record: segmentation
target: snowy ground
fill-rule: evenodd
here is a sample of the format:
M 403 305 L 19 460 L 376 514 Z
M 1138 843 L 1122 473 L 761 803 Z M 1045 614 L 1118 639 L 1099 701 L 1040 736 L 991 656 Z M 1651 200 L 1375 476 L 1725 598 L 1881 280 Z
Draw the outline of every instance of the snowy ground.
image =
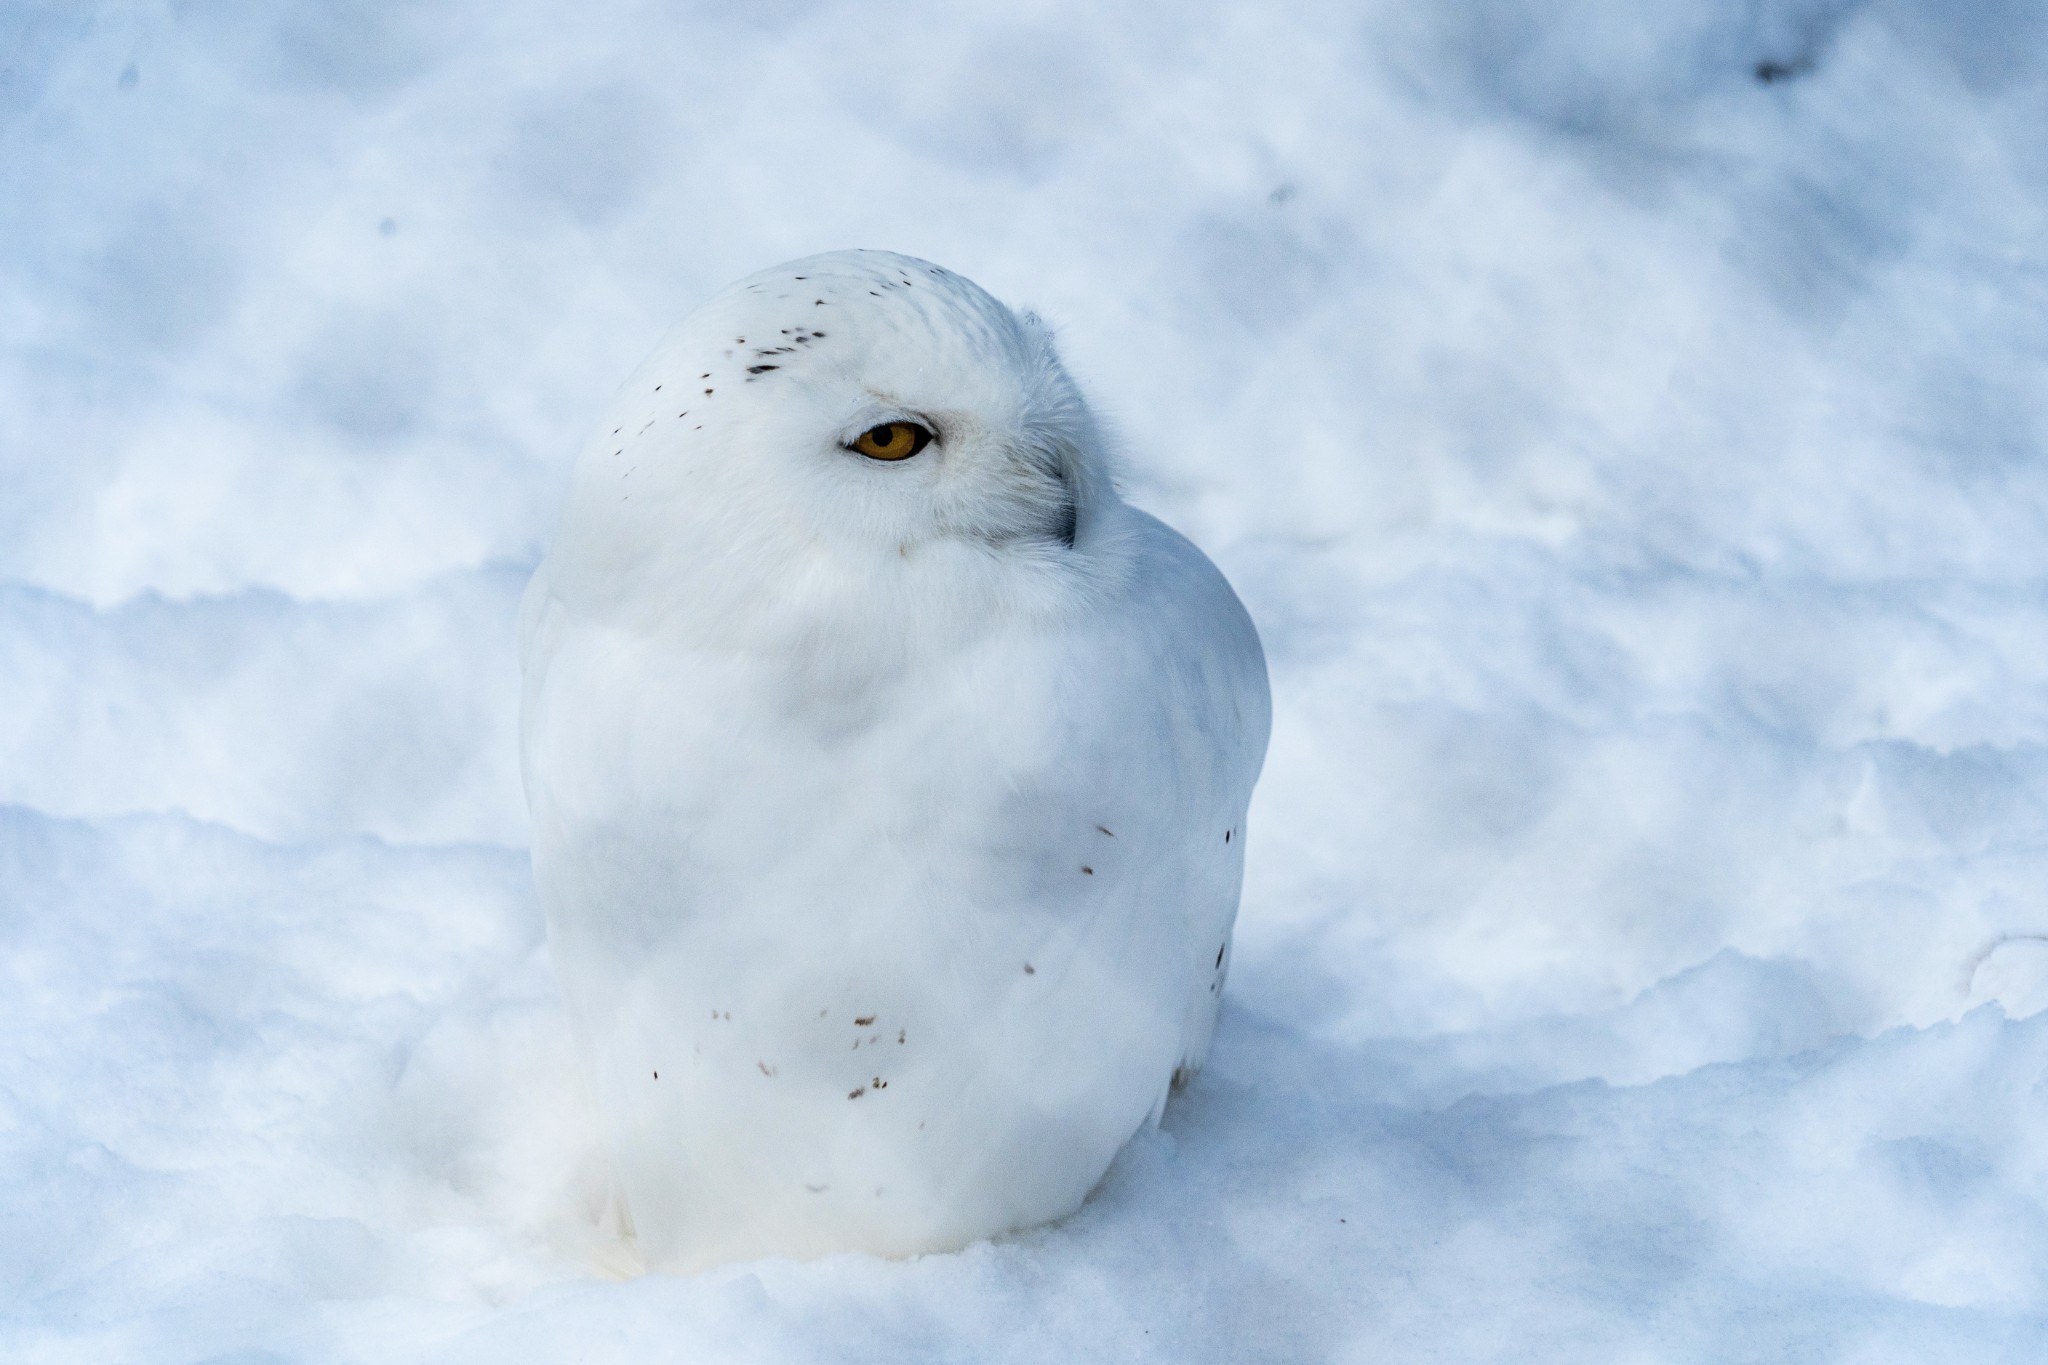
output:
M 6 0 L 0 18 L 0 1357 L 10 1361 L 2012 1361 L 2048 1357 L 2048 942 L 2048 899 L 2048 10 L 2024 0 L 1394 0 L 1282 6 L 931 5 L 168 4 Z M 1227 568 L 1266 635 L 1277 702 L 1230 992 L 1212 1066 L 1069 1223 L 944 1257 L 747 1265 L 693 1279 L 606 1280 L 577 1232 L 592 1162 L 526 872 L 513 740 L 512 610 L 584 426 L 665 325 L 730 277 L 844 244 L 923 254 L 1057 320 L 1070 363 L 1123 436 L 1127 495 L 1184 529 Z

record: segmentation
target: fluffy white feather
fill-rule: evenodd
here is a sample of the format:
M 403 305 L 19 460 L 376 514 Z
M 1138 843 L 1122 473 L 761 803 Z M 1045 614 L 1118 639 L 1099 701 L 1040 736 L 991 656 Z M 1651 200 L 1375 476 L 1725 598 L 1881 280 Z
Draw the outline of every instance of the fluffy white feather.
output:
M 889 253 L 840 252 L 770 269 L 728 288 L 680 324 L 626 384 L 578 463 L 558 536 L 525 599 L 523 750 L 535 862 L 556 963 L 644 1261 L 677 1270 L 756 1255 L 934 1251 L 1070 1214 L 1209 1043 L 1239 897 L 1247 804 L 1266 748 L 1270 702 L 1255 629 L 1221 574 L 1192 544 L 1114 495 L 1094 423 L 1041 325 L 938 266 Z M 914 421 L 936 438 L 911 459 L 875 461 L 848 448 L 865 429 Z

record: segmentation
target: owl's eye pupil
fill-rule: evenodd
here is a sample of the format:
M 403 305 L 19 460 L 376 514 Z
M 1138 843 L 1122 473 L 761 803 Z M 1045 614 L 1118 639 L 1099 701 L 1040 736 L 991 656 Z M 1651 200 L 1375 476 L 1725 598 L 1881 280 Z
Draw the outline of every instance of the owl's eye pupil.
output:
M 880 445 L 885 447 L 894 445 L 898 438 L 897 429 L 892 425 L 885 425 L 874 428 L 868 433 L 869 439 Z

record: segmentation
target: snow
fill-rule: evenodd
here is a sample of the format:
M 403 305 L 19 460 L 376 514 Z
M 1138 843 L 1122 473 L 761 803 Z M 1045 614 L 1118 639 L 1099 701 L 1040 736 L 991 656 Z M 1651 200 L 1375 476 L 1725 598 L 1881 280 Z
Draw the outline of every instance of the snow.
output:
M 1144 1360 L 2033 1362 L 2048 1354 L 2048 986 L 2048 629 L 2048 323 L 2048 11 L 2011 0 L 1707 0 L 1022 7 L 582 4 L 30 4 L 0 10 L 0 1195 L 0 1356 L 19 1361 Z M 1238 952 L 1212 1064 L 1071 1221 L 946 1257 L 741 1265 L 693 1278 L 610 1279 L 586 1211 L 599 1180 L 527 877 L 515 755 L 512 614 L 584 427 L 667 324 L 722 283 L 774 261 L 852 244 L 933 258 L 1057 322 L 1069 363 L 1121 435 L 1127 496 L 1185 530 L 1229 572 L 1265 634 L 1277 699 L 1274 747 L 1254 810 Z

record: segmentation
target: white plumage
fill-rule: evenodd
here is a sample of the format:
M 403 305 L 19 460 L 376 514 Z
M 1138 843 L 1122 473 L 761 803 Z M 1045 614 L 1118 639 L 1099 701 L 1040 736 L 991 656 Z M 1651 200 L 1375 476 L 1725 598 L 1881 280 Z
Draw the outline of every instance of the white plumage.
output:
M 599 1103 L 622 1196 L 648 1266 L 684 1270 L 753 1255 L 934 1251 L 1070 1214 L 1209 1043 L 1240 893 L 1246 809 L 1269 733 L 1268 683 L 1255 629 L 1221 574 L 1192 544 L 1114 495 L 1093 421 L 1036 318 L 1015 314 L 966 279 L 907 256 L 840 252 L 770 269 L 726 289 L 681 323 L 627 382 L 577 464 L 559 533 L 522 610 L 523 754 L 537 869 L 555 963 Z M 877 441 L 920 432 L 932 439 L 906 459 L 870 458 Z

